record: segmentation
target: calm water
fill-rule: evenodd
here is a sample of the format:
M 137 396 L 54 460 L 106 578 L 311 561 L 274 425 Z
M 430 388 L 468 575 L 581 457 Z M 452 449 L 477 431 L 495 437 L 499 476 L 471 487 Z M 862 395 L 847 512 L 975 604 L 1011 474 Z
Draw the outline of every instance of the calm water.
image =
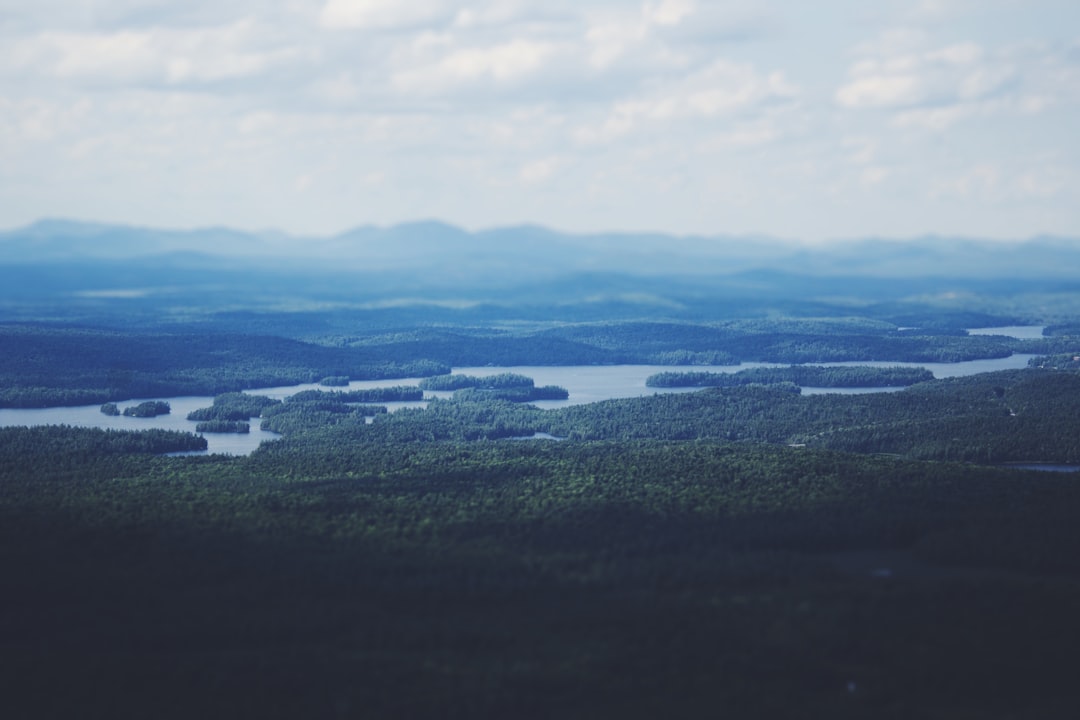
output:
M 820 363 L 825 366 L 912 367 L 929 369 L 937 379 L 968 376 L 980 373 L 1003 370 L 1022 369 L 1028 367 L 1028 361 L 1037 355 L 1031 354 L 1015 354 L 1006 358 L 967 361 L 954 363 L 936 363 L 932 362 L 922 363 L 879 361 L 864 361 Z
M 1010 337 L 1018 339 L 1042 339 L 1045 326 L 1003 326 L 1001 327 L 993 327 L 968 329 L 969 335 L 997 335 Z
M 557 385 L 566 388 L 571 396 L 566 400 L 549 400 L 534 403 L 540 408 L 551 409 L 612 399 L 646 396 L 662 393 L 693 392 L 695 388 L 648 388 L 644 381 L 655 373 L 677 371 L 732 373 L 751 368 L 787 366 L 773 363 L 745 363 L 737 366 L 705 366 L 683 367 L 645 365 L 548 367 L 539 366 L 483 367 L 456 368 L 453 372 L 475 376 L 514 373 L 532 377 L 538 386 Z M 101 414 L 99 405 L 76 407 L 36 409 L 0 409 L 0 427 L 68 424 L 73 426 L 133 430 L 155 428 L 194 432 L 196 423 L 185 419 L 189 411 L 212 405 L 213 397 L 176 397 L 172 398 L 145 398 L 168 401 L 173 409 L 170 415 L 148 418 L 111 417 Z M 999 370 L 1025 368 L 1032 355 L 1018 355 L 1009 358 L 948 363 L 853 362 L 822 363 L 831 366 L 927 367 L 938 378 L 955 377 Z M 262 442 L 279 436 L 259 429 L 259 419 L 252 419 L 250 435 L 224 434 L 206 434 L 210 453 L 249 455 Z M 347 388 L 327 388 L 314 384 L 253 389 L 248 393 L 282 399 L 304 390 L 351 390 L 393 386 L 418 386 L 420 378 L 351 382 Z M 838 393 L 851 394 L 894 391 L 902 388 L 804 388 L 804 394 Z M 451 392 L 427 392 L 425 401 L 380 403 L 392 411 L 405 407 L 425 407 L 430 398 L 452 396 Z M 143 400 L 132 400 L 117 404 L 121 411 Z
M 213 402 L 213 397 L 190 397 L 148 398 L 152 400 L 164 400 L 170 403 L 172 410 L 171 414 L 150 418 L 135 418 L 122 416 L 106 416 L 100 412 L 100 405 L 75 407 L 32 409 L 0 409 L 0 427 L 19 426 L 54 425 L 64 424 L 79 427 L 126 430 L 163 429 L 194 433 L 197 423 L 186 419 L 187 414 L 196 409 L 210 406 Z M 247 455 L 256 449 L 262 441 L 277 438 L 277 434 L 260 430 L 258 418 L 251 421 L 251 434 L 228 434 L 208 433 L 204 435 L 208 442 L 208 450 L 205 454 L 215 453 L 235 455 Z M 116 403 L 120 410 L 139 404 L 143 399 Z

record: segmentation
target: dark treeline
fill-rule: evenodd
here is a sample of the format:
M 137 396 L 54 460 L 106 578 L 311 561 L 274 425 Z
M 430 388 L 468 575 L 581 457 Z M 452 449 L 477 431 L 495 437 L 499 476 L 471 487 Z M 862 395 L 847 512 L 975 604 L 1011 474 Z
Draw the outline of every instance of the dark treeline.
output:
M 200 408 L 189 413 L 186 419 L 194 421 L 243 421 L 260 416 L 268 409 L 281 404 L 280 400 L 238 392 L 220 394 L 214 398 L 213 405 L 208 408 Z
M 393 386 L 393 387 L 362 389 L 346 391 L 326 391 L 312 390 L 302 391 L 289 397 L 288 402 L 321 401 L 329 401 L 345 403 L 369 403 L 423 401 L 423 392 L 420 388 L 411 386 Z
M 853 387 L 904 387 L 935 379 L 929 370 L 921 368 L 894 367 L 890 368 L 858 367 L 793 366 L 785 368 L 754 368 L 733 373 L 679 372 L 658 373 L 647 378 L 646 387 L 728 387 L 752 384 L 791 383 L 801 386 L 838 388 Z
M 1046 337 L 1061 337 L 1080 338 L 1080 322 L 1069 322 L 1065 323 L 1057 323 L 1046 326 L 1043 333 Z
M 460 374 L 442 375 L 426 378 L 420 382 L 419 387 L 424 390 L 433 391 L 451 391 L 469 388 L 491 389 L 530 388 L 534 387 L 534 379 L 516 373 L 502 373 L 488 376 L 472 376 Z
M 1029 361 L 1029 365 L 1036 368 L 1060 370 L 1080 370 L 1080 352 L 1073 353 L 1034 357 Z
M 147 401 L 124 409 L 122 413 L 125 417 L 150 418 L 171 413 L 171 407 L 169 403 L 165 401 Z
M 112 399 L 128 399 L 125 393 L 109 388 L 94 389 L 82 388 L 60 388 L 48 386 L 33 386 L 21 384 L 21 379 L 17 376 L 13 377 L 9 376 L 8 380 L 11 384 L 0 388 L 0 407 L 23 408 L 36 408 L 90 405 L 104 403 Z M 62 378 L 54 382 L 62 383 L 66 381 Z M 148 392 L 144 394 L 173 394 Z M 41 382 L 51 382 L 42 377 Z M 87 380 L 89 384 L 94 380 Z
M 728 321 L 706 325 L 682 323 L 643 322 L 639 323 L 603 323 L 572 326 L 544 332 L 545 336 L 594 345 L 618 356 L 622 361 L 664 364 L 663 359 L 673 353 L 724 352 L 721 364 L 748 362 L 806 363 L 852 361 L 953 362 L 975 359 L 1005 357 L 1016 352 L 1048 352 L 1046 343 L 1075 343 L 1074 339 L 1020 341 L 1002 337 L 970 336 L 958 328 L 943 334 L 898 330 L 892 323 L 856 318 L 815 319 L 793 318 Z
M 357 393 L 367 397 L 415 397 L 418 392 L 422 398 L 422 392 L 417 388 L 401 387 L 348 392 L 303 391 L 288 398 L 286 402 L 266 408 L 263 412 L 262 429 L 285 434 L 320 432 L 325 428 L 349 422 L 365 425 L 368 417 L 385 414 L 388 409 L 384 406 L 361 405 L 355 398 Z
M 466 388 L 455 392 L 454 399 L 467 400 L 482 400 L 486 399 L 525 403 L 543 400 L 564 400 L 569 397 L 569 393 L 564 387 L 552 386 L 491 389 L 485 388 Z
M 186 452 L 208 449 L 206 440 L 190 433 L 156 429 L 137 431 L 106 430 L 95 428 L 80 428 L 60 425 L 54 426 L 0 428 L 0 452 L 6 473 L 11 476 L 20 475 L 31 476 L 44 458 L 63 458 L 67 461 L 82 461 L 99 456 L 112 456 L 121 454 Z
M 229 433 L 246 434 L 250 433 L 250 423 L 241 421 L 215 420 L 207 420 L 209 421 L 198 422 L 196 426 L 196 432 L 203 433 Z
M 142 335 L 103 330 L 27 325 L 0 325 L 0 343 L 7 351 L 0 353 L 0 407 L 34 407 L 93 404 L 139 397 L 216 394 L 250 388 L 309 383 L 334 374 L 372 380 L 444 374 L 451 368 L 417 355 L 401 362 L 381 352 L 365 349 L 327 347 L 276 337 L 210 334 Z

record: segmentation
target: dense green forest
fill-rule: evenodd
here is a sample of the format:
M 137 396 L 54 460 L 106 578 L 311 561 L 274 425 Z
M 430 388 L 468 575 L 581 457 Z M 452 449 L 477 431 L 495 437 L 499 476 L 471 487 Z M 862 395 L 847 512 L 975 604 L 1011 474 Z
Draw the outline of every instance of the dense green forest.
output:
M 198 409 L 189 413 L 186 419 L 196 421 L 242 421 L 261 416 L 267 410 L 281 404 L 280 400 L 238 392 L 222 393 L 215 397 L 211 407 Z
M 0 716 L 16 718 L 125 717 L 551 718 L 640 717 L 1071 719 L 1080 700 L 1074 679 L 1080 645 L 1080 475 L 1001 468 L 1010 460 L 1080 464 L 1080 344 L 1072 301 L 996 282 L 959 286 L 933 280 L 888 285 L 806 278 L 777 300 L 777 280 L 761 275 L 735 284 L 628 282 L 619 290 L 661 297 L 655 305 L 619 299 L 563 304 L 538 290 L 472 304 L 398 305 L 298 302 L 299 310 L 247 309 L 229 294 L 164 298 L 129 308 L 111 300 L 29 300 L 11 305 L 0 333 L 0 408 L 111 404 L 142 398 L 216 394 L 213 404 L 190 413 L 200 432 L 241 432 L 253 422 L 282 435 L 246 457 L 167 455 L 206 449 L 202 436 L 164 431 L 122 432 L 61 427 L 0 429 Z M 566 393 L 515 374 L 466 379 L 455 366 L 667 364 L 681 383 L 734 385 L 544 410 L 529 402 Z M 785 367 L 719 375 L 700 365 L 845 361 L 938 362 L 1012 355 L 1036 355 L 1029 368 L 938 381 L 919 370 Z M 1048 324 L 1039 340 L 969 335 L 965 327 Z M 903 391 L 862 395 L 802 395 L 798 386 L 905 385 Z M 298 392 L 283 402 L 238 391 L 309 382 L 340 390 Z M 425 389 L 454 392 L 419 407 L 389 412 L 383 403 L 420 400 Z M 385 380 L 383 387 L 350 391 L 353 380 Z
M 149 418 L 172 413 L 170 403 L 164 401 L 147 401 L 124 409 L 122 414 L 128 417 Z
M 472 376 L 461 374 L 440 375 L 423 379 L 418 385 L 422 390 L 435 391 L 455 391 L 460 389 L 473 388 L 490 390 L 520 388 L 532 388 L 535 384 L 534 379 L 515 373 L 504 373 L 496 375 L 480 376 Z
M 698 716 L 724 710 L 745 717 L 1068 717 L 1074 707 L 1080 536 L 1075 521 L 1080 485 L 1067 476 L 715 440 L 518 442 L 459 440 L 353 443 L 281 440 L 249 458 L 163 458 L 140 453 L 100 454 L 98 441 L 64 429 L 5 431 L 0 451 L 3 652 L 0 656 L 8 708 L 33 708 L 33 717 L 71 717 L 92 709 L 109 716 L 582 717 Z
M 245 434 L 250 433 L 250 425 L 248 422 L 223 420 L 209 420 L 197 422 L 195 432 L 200 433 L 232 433 Z
M 793 366 L 785 368 L 756 368 L 730 373 L 686 372 L 669 372 L 652 375 L 646 381 L 647 387 L 730 387 L 739 385 L 789 383 L 800 386 L 838 388 L 861 387 L 904 387 L 935 379 L 933 373 L 926 369 L 902 367 L 882 368 L 860 366 L 846 367 Z
M 399 363 L 383 354 L 359 349 L 329 347 L 269 336 L 205 334 L 136 334 L 97 329 L 26 325 L 0 325 L 0 345 L 19 348 L 19 352 L 0 353 L 0 407 L 36 407 L 91 404 L 149 396 L 210 395 L 256 387 L 310 383 L 331 375 L 345 375 L 356 380 L 424 376 L 450 372 L 448 366 L 418 356 Z
M 80 462 L 87 462 L 100 456 L 112 456 L 137 453 L 166 453 L 205 450 L 207 446 L 206 440 L 187 433 L 155 429 L 136 431 L 104 430 L 93 428 L 77 428 L 66 426 L 31 427 L 17 427 L 0 428 L 0 452 L 4 465 L 3 477 L 9 482 L 21 474 L 33 476 L 38 465 L 53 466 L 53 460 L 61 461 L 70 469 L 77 469 Z

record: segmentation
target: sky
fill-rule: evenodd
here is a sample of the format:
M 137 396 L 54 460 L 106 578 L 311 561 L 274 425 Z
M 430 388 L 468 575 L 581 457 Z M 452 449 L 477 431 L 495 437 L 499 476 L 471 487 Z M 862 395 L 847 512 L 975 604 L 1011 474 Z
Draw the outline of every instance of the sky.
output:
M 576 232 L 645 231 L 708 235 L 761 234 L 802 241 L 934 234 L 1009 239 L 1051 234 L 1080 237 L 1080 3 L 1075 0 L 646 0 L 574 0 L 462 2 L 439 0 L 0 0 L 0 228 L 13 228 L 47 217 L 182 228 L 223 225 L 241 229 L 329 235 L 357 226 L 435 218 L 472 229 L 530 223 Z

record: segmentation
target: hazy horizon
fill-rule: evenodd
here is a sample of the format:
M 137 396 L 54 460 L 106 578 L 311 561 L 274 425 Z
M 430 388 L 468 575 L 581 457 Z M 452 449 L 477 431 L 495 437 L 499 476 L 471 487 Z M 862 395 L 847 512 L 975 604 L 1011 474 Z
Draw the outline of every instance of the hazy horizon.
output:
M 721 230 L 712 233 L 676 232 L 657 227 L 636 229 L 615 227 L 592 230 L 578 230 L 538 221 L 469 226 L 434 217 L 418 217 L 395 222 L 379 223 L 362 221 L 322 232 L 293 232 L 276 226 L 252 226 L 221 224 L 157 224 L 118 220 L 55 216 L 42 216 L 20 224 L 0 227 L 0 235 L 12 235 L 30 229 L 59 225 L 106 228 L 121 228 L 134 231 L 170 233 L 199 233 L 219 231 L 234 232 L 257 237 L 276 237 L 293 240 L 332 240 L 355 232 L 367 230 L 388 231 L 401 228 L 425 226 L 441 226 L 475 236 L 511 231 L 531 229 L 571 238 L 663 237 L 690 240 L 755 240 L 777 245 L 818 249 L 875 241 L 891 243 L 906 243 L 933 240 L 981 243 L 1004 246 L 1043 241 L 1080 242 L 1080 234 L 1037 233 L 1021 236 L 996 237 L 970 234 L 929 232 L 905 235 L 891 235 L 885 232 L 822 238 L 812 238 L 776 235 L 765 232 L 728 232 Z

